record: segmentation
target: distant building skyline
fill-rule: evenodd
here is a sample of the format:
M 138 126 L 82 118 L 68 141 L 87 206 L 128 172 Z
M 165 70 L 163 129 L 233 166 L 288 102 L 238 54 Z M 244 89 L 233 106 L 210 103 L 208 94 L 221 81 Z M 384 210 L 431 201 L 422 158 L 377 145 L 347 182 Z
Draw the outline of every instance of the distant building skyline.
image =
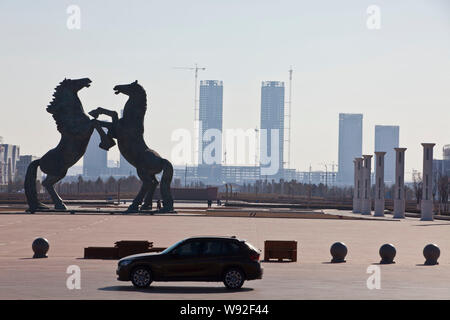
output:
M 400 127 L 396 125 L 375 125 L 375 151 L 381 151 L 386 152 L 384 159 L 385 166 L 384 167 L 384 176 L 386 185 L 391 185 L 395 183 L 395 152 L 394 148 L 399 147 L 399 135 Z M 376 168 L 376 156 L 375 158 L 375 162 L 373 167 Z
M 361 157 L 362 155 L 363 114 L 339 113 L 339 128 L 338 161 L 338 183 L 344 185 L 352 185 L 354 182 L 354 167 L 353 160 L 357 157 Z
M 31 155 L 20 155 L 18 162 L 17 160 L 16 171 L 16 179 L 23 180 L 25 179 L 26 174 L 28 167 L 32 161 L 39 159 L 38 157 Z M 36 175 L 36 180 L 42 182 L 42 172 L 39 167 L 38 167 Z
M 97 177 L 102 175 L 107 172 L 107 151 L 100 148 L 99 145 L 101 141 L 100 136 L 97 131 L 94 130 L 85 153 L 83 157 L 83 176 L 90 177 Z
M 17 172 L 17 163 L 20 158 L 20 146 L 16 145 L 8 144 L 0 144 L 0 186 L 5 185 L 15 180 Z

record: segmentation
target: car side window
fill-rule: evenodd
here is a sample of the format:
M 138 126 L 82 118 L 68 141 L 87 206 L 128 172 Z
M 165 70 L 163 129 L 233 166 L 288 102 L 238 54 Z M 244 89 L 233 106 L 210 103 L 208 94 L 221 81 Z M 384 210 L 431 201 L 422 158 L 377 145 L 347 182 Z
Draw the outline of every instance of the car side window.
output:
M 189 242 L 181 245 L 177 248 L 175 249 L 175 253 L 176 253 L 180 256 L 186 257 L 193 256 L 198 256 L 201 254 L 202 248 L 202 242 L 198 241 L 191 241 Z
M 239 245 L 237 243 L 229 241 L 228 240 L 225 244 L 224 242 L 223 253 L 225 255 L 235 255 L 239 253 L 241 249 Z
M 222 251 L 223 243 L 220 241 L 206 241 L 205 244 L 204 248 L 203 255 L 208 256 L 218 256 L 222 255 L 223 249 Z

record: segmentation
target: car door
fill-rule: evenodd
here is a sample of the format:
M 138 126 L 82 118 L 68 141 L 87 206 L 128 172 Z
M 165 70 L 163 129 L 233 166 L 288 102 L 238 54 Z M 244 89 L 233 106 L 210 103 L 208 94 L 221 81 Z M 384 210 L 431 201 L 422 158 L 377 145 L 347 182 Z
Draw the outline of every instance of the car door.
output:
M 174 249 L 168 256 L 162 267 L 165 280 L 179 280 L 181 281 L 193 279 L 200 277 L 204 271 L 204 265 L 198 263 L 202 253 L 203 247 L 203 241 L 199 240 L 193 240 L 184 242 Z
M 213 280 L 214 279 L 216 280 L 221 278 L 223 269 L 224 251 L 224 241 L 218 240 L 205 240 L 203 248 L 203 253 L 201 257 L 199 262 L 204 266 L 205 272 L 204 271 L 205 278 Z

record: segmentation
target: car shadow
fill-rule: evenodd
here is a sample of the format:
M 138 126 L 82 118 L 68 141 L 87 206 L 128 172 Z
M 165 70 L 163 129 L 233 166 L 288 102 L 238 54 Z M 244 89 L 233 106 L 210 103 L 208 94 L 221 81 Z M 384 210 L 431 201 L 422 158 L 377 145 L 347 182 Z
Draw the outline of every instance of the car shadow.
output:
M 279 263 L 277 264 L 284 263 L 296 263 L 296 262 L 288 260 L 279 261 L 273 260 L 262 260 L 259 262 L 264 263 L 268 263 L 272 264 L 272 263 L 276 264 Z
M 253 288 L 241 288 L 237 290 L 231 290 L 224 287 L 210 287 L 188 286 L 155 286 L 151 285 L 150 287 L 144 289 L 136 288 L 132 286 L 112 286 L 100 288 L 97 290 L 108 291 L 136 292 L 154 293 L 157 294 L 195 294 L 224 293 L 222 294 L 233 292 L 244 292 L 253 291 Z

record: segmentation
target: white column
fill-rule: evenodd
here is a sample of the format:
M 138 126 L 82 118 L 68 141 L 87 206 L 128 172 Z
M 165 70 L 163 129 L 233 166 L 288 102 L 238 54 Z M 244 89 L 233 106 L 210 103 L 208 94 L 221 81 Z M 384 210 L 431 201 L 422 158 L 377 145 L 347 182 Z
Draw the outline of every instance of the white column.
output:
M 375 209 L 374 216 L 382 217 L 384 216 L 385 202 L 385 195 L 384 172 L 384 157 L 387 152 L 375 152 L 376 160 L 376 166 L 375 170 L 376 174 L 375 189 Z
M 353 213 L 361 213 L 361 209 L 362 181 L 362 170 L 363 172 L 362 158 L 355 158 L 355 164 L 356 168 L 355 177 L 355 190 L 356 200 L 354 203 Z
M 370 215 L 371 213 L 372 202 L 371 195 L 371 161 L 372 155 L 363 155 L 363 172 L 362 177 L 363 175 L 363 180 L 362 191 L 363 189 L 362 198 L 362 204 L 361 213 L 365 215 Z
M 422 143 L 423 148 L 423 162 L 422 181 L 423 191 L 422 189 L 421 212 L 421 221 L 433 221 L 433 208 L 432 191 L 433 157 L 433 151 L 434 143 Z
M 394 213 L 393 218 L 405 218 L 405 201 L 404 182 L 405 154 L 406 148 L 393 148 L 396 152 L 396 157 L 395 174 L 396 172 L 395 181 L 395 190 L 394 209 Z

